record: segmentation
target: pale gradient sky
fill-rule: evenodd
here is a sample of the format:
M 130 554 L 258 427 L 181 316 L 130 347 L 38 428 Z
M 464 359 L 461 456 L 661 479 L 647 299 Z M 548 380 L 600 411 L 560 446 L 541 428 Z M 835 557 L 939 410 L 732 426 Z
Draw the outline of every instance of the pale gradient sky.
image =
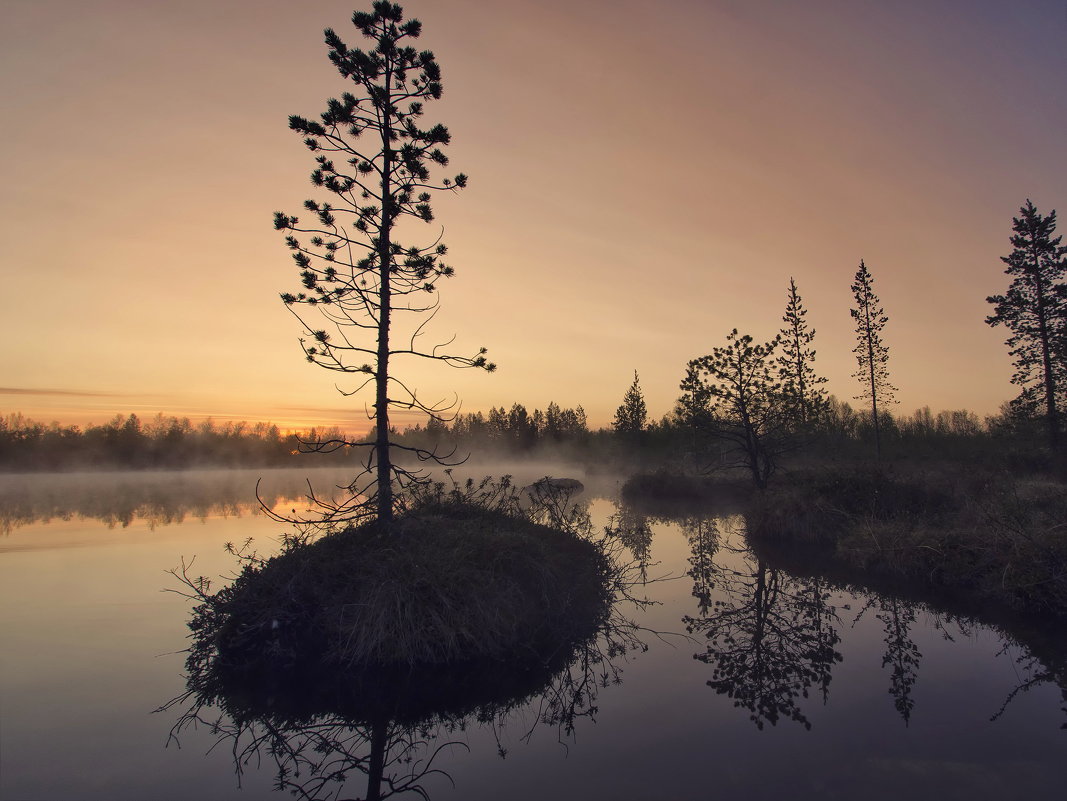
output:
M 1067 208 L 1067 5 L 1061 0 L 900 0 L 586 2 L 497 0 L 412 0 L 404 10 L 425 23 L 421 46 L 435 51 L 444 73 L 445 98 L 428 106 L 426 120 L 446 123 L 453 134 L 450 170 L 469 174 L 470 188 L 435 205 L 458 277 L 444 283 L 435 332 L 471 349 L 484 344 L 500 368 L 495 376 L 434 366 L 401 373 L 430 395 L 459 394 L 466 412 L 519 401 L 530 407 L 584 405 L 593 425 L 607 425 L 637 369 L 653 417 L 671 409 L 687 360 L 711 351 L 734 326 L 765 340 L 779 329 L 789 277 L 794 276 L 817 333 L 818 367 L 840 399 L 857 394 L 849 283 L 864 258 L 890 320 L 884 334 L 902 413 L 923 405 L 990 413 L 1014 394 L 1004 332 L 986 327 L 987 295 L 1003 291 L 1011 218 L 1029 197 L 1042 212 Z M 311 156 L 287 127 L 287 115 L 316 116 L 346 86 L 326 59 L 321 29 L 332 26 L 355 47 L 350 1 L 0 0 L 0 86 L 5 124 L 0 160 L 0 335 L 0 411 L 81 424 L 129 411 L 366 428 L 363 400 L 338 396 L 331 373 L 306 364 L 297 344 L 298 328 L 277 297 L 300 284 L 287 251 L 270 225 L 273 210 L 298 213 L 310 187 Z

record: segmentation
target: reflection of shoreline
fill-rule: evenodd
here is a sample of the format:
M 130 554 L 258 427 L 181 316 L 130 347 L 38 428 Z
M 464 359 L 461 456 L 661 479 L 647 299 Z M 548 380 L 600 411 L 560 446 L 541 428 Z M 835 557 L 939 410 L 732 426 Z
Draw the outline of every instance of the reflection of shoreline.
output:
M 844 633 L 868 613 L 879 622 L 883 638 L 882 668 L 888 683 L 887 693 L 906 727 L 916 706 L 914 689 L 921 673 L 922 659 L 914 634 L 934 627 L 946 640 L 968 635 L 976 626 L 988 630 L 1004 643 L 997 656 L 1013 661 L 1019 683 L 1002 697 L 990 699 L 988 711 L 991 722 L 1000 717 L 1019 696 L 1045 683 L 1058 688 L 1062 701 L 1061 709 L 1067 716 L 1067 620 L 1036 616 L 995 603 L 981 602 L 941 588 L 918 585 L 893 577 L 844 565 L 819 546 L 777 542 L 743 535 L 747 522 L 729 497 L 723 503 L 697 507 L 681 503 L 671 506 L 625 506 L 629 516 L 676 521 L 687 533 L 691 550 L 689 576 L 692 580 L 697 613 L 685 617 L 690 633 L 703 635 L 709 643 L 695 658 L 713 667 L 709 686 L 747 708 L 756 727 L 787 718 L 808 725 L 802 704 L 810 704 L 809 696 L 828 698 L 832 669 L 839 659 L 837 644 L 850 638 Z M 830 601 L 835 596 L 852 597 L 841 609 L 863 598 L 848 627 Z M 930 621 L 917 624 L 921 615 Z
M 210 517 L 239 517 L 262 514 L 261 503 L 280 512 L 307 507 L 308 481 L 319 495 L 328 494 L 349 477 L 350 471 L 333 468 L 256 470 L 155 471 L 42 474 L 8 474 L 0 476 L 0 534 L 7 535 L 22 527 L 59 521 L 96 521 L 111 529 L 144 522 L 151 531 L 157 527 L 180 524 L 189 520 L 202 521 Z M 259 500 L 255 493 L 259 481 Z
M 991 721 L 997 719 L 1018 695 L 1044 683 L 1050 683 L 1058 687 L 1064 702 L 1063 711 L 1067 715 L 1067 628 L 1063 621 L 1041 619 L 1007 608 L 988 604 L 976 605 L 934 588 L 910 585 L 895 578 L 847 568 L 829 561 L 816 549 L 749 539 L 749 546 L 758 558 L 802 581 L 824 581 L 832 591 L 868 598 L 867 603 L 855 617 L 856 621 L 870 609 L 883 625 L 885 650 L 882 667 L 890 673 L 889 694 L 906 725 L 916 703 L 910 694 L 920 672 L 921 656 L 909 633 L 919 614 L 928 615 L 947 639 L 952 640 L 951 629 L 965 634 L 976 625 L 992 630 L 1005 643 L 999 655 L 1009 655 L 1014 645 L 1022 652 L 1013 658 L 1020 678 L 1019 685 L 990 710 Z

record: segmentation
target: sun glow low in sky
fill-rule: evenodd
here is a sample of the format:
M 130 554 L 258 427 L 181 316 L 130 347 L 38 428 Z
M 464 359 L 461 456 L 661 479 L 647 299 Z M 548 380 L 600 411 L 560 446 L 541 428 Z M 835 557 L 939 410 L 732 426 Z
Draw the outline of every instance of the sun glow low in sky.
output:
M 1067 202 L 1063 131 L 1067 129 L 1067 11 L 1061 0 L 884 2 L 872 0 L 614 2 L 411 0 L 404 10 L 424 23 L 421 46 L 433 50 L 443 70 L 444 98 L 427 106 L 427 121 L 446 123 L 452 134 L 449 171 L 469 174 L 470 188 L 438 200 L 426 242 L 442 234 L 458 276 L 444 283 L 434 334 L 472 352 L 484 344 L 499 367 L 497 375 L 419 365 L 398 368 L 428 396 L 460 399 L 464 412 L 520 402 L 531 408 L 584 406 L 593 426 L 607 425 L 637 369 L 653 417 L 671 410 L 687 362 L 721 344 L 734 326 L 766 341 L 780 328 L 790 276 L 795 279 L 817 333 L 818 367 L 839 399 L 857 395 L 849 283 L 863 258 L 889 318 L 890 375 L 904 414 L 922 405 L 990 413 L 1015 394 L 1003 331 L 988 328 L 986 296 L 1004 291 L 1011 219 L 1029 197 L 1043 214 Z M 275 210 L 294 212 L 316 191 L 307 180 L 313 161 L 286 123 L 290 113 L 313 117 L 347 87 L 326 59 L 321 29 L 332 26 L 352 46 L 360 46 L 349 0 L 151 3 L 134 0 L 15 0 L 5 5 L 0 33 L 0 71 L 7 123 L 0 159 L 3 292 L 0 296 L 0 412 L 71 423 L 104 422 L 116 412 L 273 421 L 286 428 L 328 424 L 363 431 L 370 397 L 338 395 L 333 374 L 306 364 L 298 345 L 299 327 L 277 298 L 300 281 L 270 217 Z

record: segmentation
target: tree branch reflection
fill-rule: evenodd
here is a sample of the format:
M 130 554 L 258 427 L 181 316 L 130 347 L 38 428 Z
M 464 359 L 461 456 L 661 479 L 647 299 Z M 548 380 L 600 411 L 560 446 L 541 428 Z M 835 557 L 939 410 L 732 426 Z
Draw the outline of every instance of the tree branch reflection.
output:
M 801 708 L 801 700 L 808 698 L 813 687 L 826 701 L 833 665 L 843 659 L 836 647 L 840 641 L 836 608 L 829 603 L 831 595 L 828 583 L 819 579 L 798 580 L 773 567 L 747 549 L 728 545 L 720 535 L 721 518 L 689 522 L 683 526 L 691 544 L 690 571 L 698 604 L 698 614 L 683 619 L 690 633 L 702 635 L 709 641 L 706 650 L 694 657 L 714 667 L 709 686 L 749 711 L 752 722 L 761 730 L 766 722 L 775 725 L 783 717 L 797 722 L 810 729 L 811 724 Z

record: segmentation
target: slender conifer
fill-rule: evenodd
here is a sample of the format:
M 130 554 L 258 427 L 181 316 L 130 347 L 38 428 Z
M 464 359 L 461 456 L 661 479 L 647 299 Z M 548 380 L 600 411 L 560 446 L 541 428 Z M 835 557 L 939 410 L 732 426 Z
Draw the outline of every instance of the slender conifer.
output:
M 816 373 L 813 366 L 816 354 L 813 344 L 816 331 L 808 326 L 805 318 L 807 313 L 794 281 L 791 276 L 785 314 L 782 319 L 785 324 L 780 332 L 781 340 L 780 354 L 777 359 L 779 379 L 782 383 L 782 391 L 791 407 L 797 423 L 802 427 L 808 427 L 826 406 L 828 394 L 822 386 L 827 380 Z
M 895 387 L 889 382 L 888 367 L 888 348 L 882 340 L 881 333 L 888 320 L 878 298 L 873 291 L 873 278 L 862 260 L 851 286 L 856 306 L 849 311 L 856 324 L 857 344 L 853 351 L 856 355 L 859 369 L 852 375 L 861 382 L 863 389 L 856 399 L 867 401 L 871 406 L 872 422 L 875 436 L 876 452 L 880 459 L 881 452 L 879 408 L 894 402 Z

